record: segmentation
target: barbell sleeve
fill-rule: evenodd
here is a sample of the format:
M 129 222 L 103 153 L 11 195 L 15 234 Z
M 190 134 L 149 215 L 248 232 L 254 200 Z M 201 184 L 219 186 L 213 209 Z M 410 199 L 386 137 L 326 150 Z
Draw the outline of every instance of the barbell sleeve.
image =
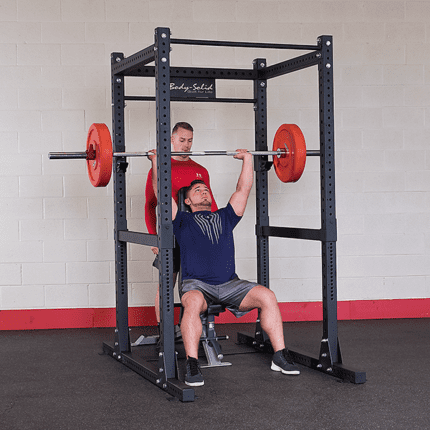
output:
M 49 159 L 87 159 L 87 153 L 85 152 L 50 152 L 48 155 Z

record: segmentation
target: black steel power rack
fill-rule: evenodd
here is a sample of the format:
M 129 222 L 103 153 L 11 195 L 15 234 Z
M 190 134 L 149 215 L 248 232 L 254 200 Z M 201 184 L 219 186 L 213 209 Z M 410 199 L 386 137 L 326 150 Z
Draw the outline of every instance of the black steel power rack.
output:
M 126 175 L 127 163 L 125 158 L 115 158 L 113 167 L 114 189 L 115 271 L 116 281 L 116 325 L 114 343 L 103 342 L 104 351 L 184 403 L 195 400 L 194 390 L 179 380 L 174 330 L 173 257 L 174 238 L 171 216 L 171 186 L 170 101 L 237 103 L 253 103 L 255 113 L 255 151 L 267 151 L 267 82 L 272 78 L 314 66 L 318 68 L 320 148 L 321 229 L 313 229 L 270 226 L 269 218 L 268 170 L 272 167 L 267 156 L 255 156 L 256 193 L 257 282 L 269 288 L 269 236 L 321 241 L 323 322 L 323 330 L 319 358 L 314 358 L 297 351 L 290 351 L 296 362 L 332 376 L 358 384 L 366 382 L 366 373 L 343 367 L 338 338 L 336 252 L 337 233 L 335 203 L 335 174 L 333 68 L 333 52 L 332 37 L 327 35 L 319 36 L 316 45 L 298 45 L 178 39 L 171 38 L 170 28 L 157 27 L 155 31 L 154 44 L 126 58 L 122 53 L 111 53 L 113 151 L 125 153 L 125 101 L 156 101 L 157 168 L 158 182 L 157 235 L 129 231 L 127 227 L 126 206 Z M 149 363 L 133 353 L 130 341 L 128 318 L 127 243 L 158 247 L 160 255 L 160 350 L 157 357 Z M 170 66 L 171 47 L 175 44 L 310 51 L 306 54 L 271 65 L 263 58 L 256 58 L 251 69 L 184 67 Z M 253 80 L 253 98 L 246 99 L 230 98 L 211 98 L 171 96 L 170 85 L 172 78 L 228 80 Z M 125 94 L 125 78 L 130 76 L 155 77 L 155 96 L 129 96 Z M 258 317 L 254 334 L 238 333 L 238 341 L 262 351 L 270 351 L 271 347 L 266 335 L 261 329 Z

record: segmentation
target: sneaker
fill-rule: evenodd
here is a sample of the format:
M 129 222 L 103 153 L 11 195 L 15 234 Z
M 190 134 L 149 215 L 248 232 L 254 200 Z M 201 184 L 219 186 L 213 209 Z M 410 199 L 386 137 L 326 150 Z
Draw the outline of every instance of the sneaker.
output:
M 197 359 L 190 356 L 187 360 L 186 370 L 185 383 L 186 384 L 190 386 L 202 386 L 204 385 L 204 381 L 203 376 L 200 369 L 199 363 Z
M 289 352 L 287 348 L 278 351 L 274 354 L 272 359 L 271 370 L 281 372 L 284 374 L 295 375 L 299 375 L 300 371 L 293 361 Z

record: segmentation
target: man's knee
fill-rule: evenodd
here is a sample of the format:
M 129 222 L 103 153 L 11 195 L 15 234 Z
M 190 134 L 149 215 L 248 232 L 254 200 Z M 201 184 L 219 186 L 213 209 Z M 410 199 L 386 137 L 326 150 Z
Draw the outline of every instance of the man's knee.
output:
M 277 299 L 275 293 L 271 290 L 267 288 L 263 287 L 265 291 L 266 296 L 269 301 L 276 302 L 277 304 Z
M 201 292 L 197 290 L 193 290 L 187 292 L 182 296 L 181 301 L 185 311 L 192 311 L 200 313 L 204 312 L 207 308 L 206 300 Z
M 276 305 L 277 305 L 277 299 L 275 293 L 271 290 L 263 286 L 259 285 L 251 289 L 252 296 L 256 303 L 258 308 L 270 307 Z

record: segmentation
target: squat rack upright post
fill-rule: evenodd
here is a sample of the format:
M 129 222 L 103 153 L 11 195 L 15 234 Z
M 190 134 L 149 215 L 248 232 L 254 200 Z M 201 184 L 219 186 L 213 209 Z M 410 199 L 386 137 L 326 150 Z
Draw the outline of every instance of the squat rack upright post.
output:
M 260 67 L 259 84 L 254 83 L 254 94 L 257 101 L 255 125 L 256 133 L 256 146 L 263 147 L 266 118 L 265 106 L 267 105 L 265 89 L 267 85 L 265 80 L 316 65 L 318 66 L 319 93 L 320 170 L 321 229 L 278 227 L 269 225 L 267 201 L 268 197 L 267 182 L 264 173 L 265 168 L 256 168 L 257 223 L 256 227 L 257 245 L 258 282 L 269 288 L 269 254 L 267 241 L 269 237 L 277 237 L 321 241 L 323 332 L 318 360 L 300 352 L 289 349 L 296 362 L 333 376 L 358 384 L 366 382 L 366 373 L 343 367 L 338 337 L 337 314 L 337 267 L 336 252 L 337 230 L 335 203 L 334 99 L 333 94 L 333 48 L 331 36 L 319 36 L 318 41 L 319 49 L 310 53 L 266 68 L 262 59 L 256 67 Z M 238 333 L 238 341 L 262 350 L 272 350 L 267 337 L 261 328 L 258 317 L 255 334 Z
M 122 53 L 113 53 L 111 57 L 113 141 L 114 152 L 125 152 L 125 132 L 124 107 L 127 100 L 156 102 L 158 201 L 157 213 L 158 221 L 158 235 L 129 231 L 127 227 L 125 174 L 127 167 L 126 158 L 116 158 L 113 165 L 114 185 L 116 307 L 116 326 L 114 343 L 104 342 L 103 347 L 104 351 L 181 401 L 194 401 L 194 390 L 180 381 L 175 348 L 174 330 L 173 271 L 173 228 L 171 218 L 171 192 L 170 101 L 194 102 L 253 103 L 255 112 L 255 150 L 267 151 L 267 81 L 272 78 L 313 66 L 318 66 L 319 88 L 321 207 L 321 229 L 305 229 L 269 226 L 268 173 L 272 164 L 265 156 L 256 156 L 254 166 L 256 173 L 256 226 L 257 248 L 257 280 L 261 284 L 269 288 L 269 236 L 321 241 L 322 246 L 322 274 L 323 334 L 319 359 L 313 358 L 296 351 L 292 351 L 295 361 L 301 364 L 354 383 L 365 383 L 365 373 L 344 368 L 341 359 L 337 328 L 336 244 L 337 236 L 335 207 L 333 74 L 332 36 L 320 36 L 317 45 L 293 45 L 262 43 L 230 42 L 181 39 L 171 39 L 169 28 L 157 27 L 155 31 L 154 44 L 126 59 Z M 146 360 L 134 352 L 130 342 L 128 317 L 127 268 L 127 242 L 149 246 L 158 246 L 160 254 L 159 280 L 160 286 L 160 349 L 157 360 Z M 170 67 L 170 51 L 173 44 L 201 45 L 250 48 L 306 50 L 310 53 L 269 66 L 264 58 L 255 59 L 252 69 L 200 68 L 192 67 Z M 197 78 L 204 79 L 252 80 L 254 85 L 253 99 L 221 98 L 175 97 L 170 95 L 170 83 L 172 78 Z M 156 97 L 125 95 L 124 80 L 128 76 L 155 77 Z M 249 344 L 260 350 L 270 350 L 270 346 L 257 318 L 255 334 L 238 333 L 238 342 Z

